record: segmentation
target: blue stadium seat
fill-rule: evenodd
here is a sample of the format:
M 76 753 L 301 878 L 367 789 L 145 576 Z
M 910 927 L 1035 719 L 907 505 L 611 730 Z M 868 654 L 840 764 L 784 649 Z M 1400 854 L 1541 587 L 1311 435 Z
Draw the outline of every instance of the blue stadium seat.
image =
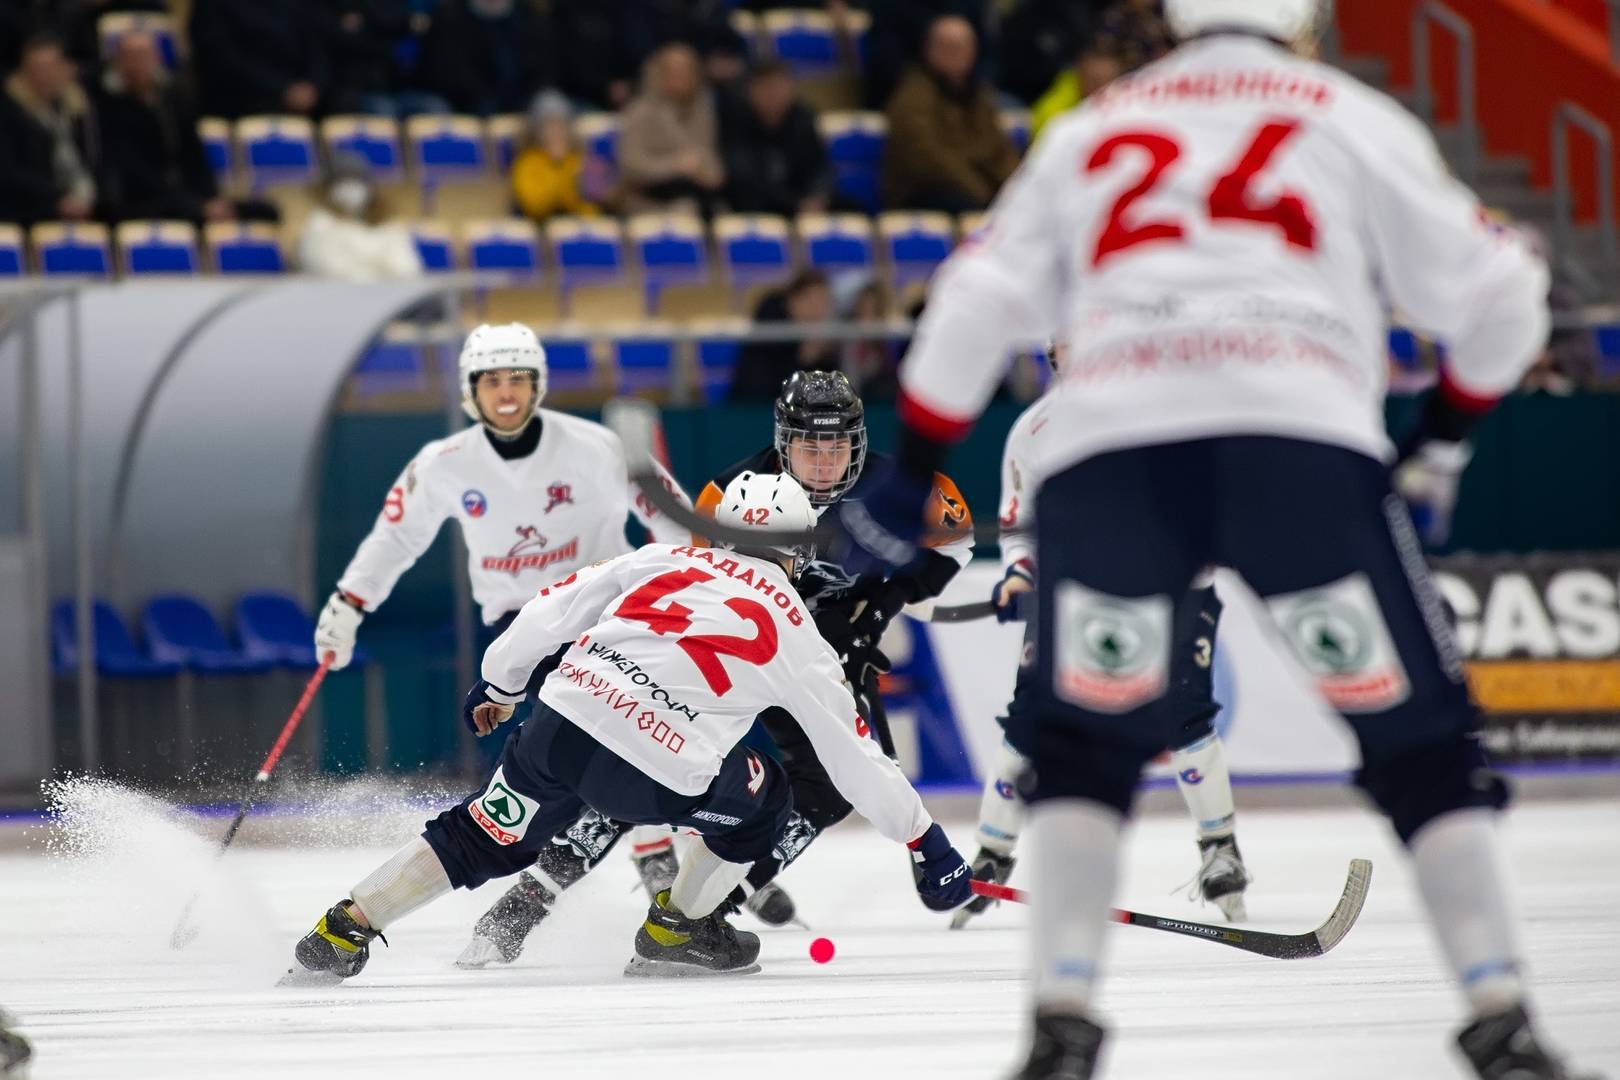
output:
M 142 608 L 141 625 L 152 659 L 183 665 L 198 673 L 219 674 L 248 674 L 268 670 L 272 665 L 267 661 L 232 648 L 212 614 L 196 598 L 175 594 L 154 597 Z
M 859 214 L 838 214 L 806 213 L 797 217 L 796 226 L 808 264 L 829 273 L 872 268 L 874 261 L 871 219 Z
M 215 117 L 205 117 L 198 120 L 198 135 L 204 149 L 209 164 L 218 179 L 224 180 L 229 174 L 232 167 L 232 133 L 230 121 Z
M 619 122 L 617 114 L 606 112 L 581 114 L 575 121 L 574 130 L 577 137 L 588 155 L 598 159 L 616 169 Z
M 881 214 L 878 219 L 878 229 L 894 282 L 897 287 L 916 280 L 926 279 L 949 254 L 954 244 L 954 224 L 950 216 L 941 213 L 893 211 Z
M 205 239 L 212 258 L 214 272 L 221 274 L 280 274 L 286 269 L 275 227 L 264 223 L 214 222 L 205 226 Z
M 880 210 L 879 191 L 879 174 L 887 127 L 883 114 L 872 112 L 831 112 L 823 112 L 818 118 L 818 126 L 834 170 L 835 189 L 873 214 Z
M 630 218 L 627 230 L 645 290 L 647 311 L 657 310 L 659 291 L 670 286 L 703 284 L 710 278 L 706 239 L 702 220 L 692 215 L 666 214 L 637 214 Z
M 14 277 L 24 274 L 26 259 L 23 233 L 20 227 L 7 223 L 0 223 L 0 277 Z
M 311 670 L 318 666 L 313 643 L 314 623 L 293 597 L 273 592 L 257 592 L 241 595 L 235 607 L 236 627 L 246 655 L 270 664 L 302 670 Z M 360 662 L 361 650 L 356 648 L 356 662 Z
M 313 124 L 306 118 L 294 116 L 250 116 L 239 121 L 236 128 L 237 140 L 252 188 L 258 190 L 270 185 L 305 184 L 312 180 L 316 172 L 317 158 Z
M 320 132 L 323 144 L 329 154 L 340 150 L 355 154 L 367 161 L 377 179 L 385 181 L 398 178 L 403 169 L 402 153 L 398 125 L 392 118 L 366 115 L 331 116 L 322 122 Z
M 610 219 L 554 218 L 546 224 L 545 231 L 552 248 L 564 291 L 580 285 L 616 283 L 624 278 L 623 231 L 618 222 Z
M 45 222 L 34 226 L 29 235 L 42 273 L 49 275 L 86 275 L 104 277 L 110 275 L 112 267 L 111 247 L 106 226 L 94 223 Z
M 509 171 L 526 136 L 528 125 L 528 119 L 520 114 L 491 116 L 486 122 L 485 134 L 488 144 L 494 152 L 496 166 L 503 174 Z
M 792 257 L 790 231 L 785 219 L 771 215 L 722 214 L 714 220 L 714 233 L 722 267 L 733 289 L 783 280 L 792 273 Z
M 617 374 L 617 390 L 623 394 L 648 389 L 667 389 L 673 385 L 676 350 L 673 338 L 668 336 L 669 328 L 657 322 L 641 323 L 613 338 L 612 348 Z
M 1620 325 L 1597 326 L 1594 331 L 1599 358 L 1599 373 L 1602 378 L 1613 378 L 1620 375 Z
M 998 119 L 1003 132 L 1008 134 L 1021 156 L 1026 152 L 1031 142 L 1032 126 L 1032 115 L 1028 110 L 1018 109 L 1001 109 L 998 114 Z
M 162 678 L 176 675 L 182 666 L 174 661 L 153 659 L 141 653 L 120 615 L 105 601 L 97 599 L 93 603 L 92 630 L 97 671 L 104 676 L 127 678 Z M 75 670 L 80 661 L 74 602 L 65 600 L 54 604 L 51 611 L 52 670 L 60 674 Z
M 535 278 L 541 273 L 541 257 L 537 233 L 534 225 L 525 218 L 466 222 L 464 226 L 464 235 L 470 268 L 476 271 L 499 272 L 522 278 Z
M 361 395 L 415 391 L 425 388 L 428 378 L 423 346 L 414 339 L 414 329 L 407 327 L 405 332 L 395 336 L 387 331 L 362 354 L 351 373 L 356 382 L 356 388 Z
M 448 226 L 441 221 L 417 220 L 409 224 L 412 238 L 424 268 L 429 273 L 439 273 L 452 271 L 456 268 L 455 249 Z
M 569 324 L 556 324 L 540 337 L 546 352 L 549 385 L 553 390 L 579 390 L 591 387 L 596 382 L 590 341 Z
M 699 379 L 706 404 L 715 404 L 726 400 L 740 350 L 740 338 L 750 324 L 743 319 L 722 319 L 694 323 L 691 328 L 696 337 L 695 345 Z
M 766 11 L 761 19 L 765 41 L 771 53 L 801 76 L 814 76 L 837 68 L 840 63 L 838 43 L 831 17 L 826 12 L 809 9 L 786 8 Z
M 463 179 L 480 175 L 487 171 L 488 163 L 481 122 L 476 117 L 420 115 L 406 120 L 406 133 L 421 181 L 429 187 L 446 180 Z
M 187 275 L 198 271 L 198 253 L 195 228 L 187 221 L 127 221 L 117 226 L 115 235 L 124 273 L 130 275 Z

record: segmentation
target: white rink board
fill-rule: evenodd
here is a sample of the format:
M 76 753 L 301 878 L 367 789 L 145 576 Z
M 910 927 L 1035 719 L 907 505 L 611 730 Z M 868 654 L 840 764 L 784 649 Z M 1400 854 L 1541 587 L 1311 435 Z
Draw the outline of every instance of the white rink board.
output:
M 72 862 L 17 847 L 16 825 L 0 826 L 0 997 L 39 1048 L 34 1080 L 509 1077 L 714 1080 L 809 1077 L 979 1079 L 1004 1075 L 1018 1053 L 1025 1013 L 1023 910 L 998 908 L 968 931 L 953 934 L 916 902 L 901 851 L 854 820 L 828 835 L 785 878 L 807 920 L 839 947 L 833 963 L 818 967 L 805 956 L 811 932 L 766 931 L 760 976 L 682 983 L 622 979 L 631 936 L 645 908 L 627 859 L 618 853 L 573 892 L 516 966 L 469 973 L 451 967 L 470 925 L 501 887 L 454 895 L 398 924 L 360 977 L 337 989 L 281 990 L 271 985 L 313 919 L 411 832 L 420 815 L 404 811 L 382 825 L 332 821 L 324 838 L 363 835 L 364 846 L 233 849 L 203 937 L 184 954 L 165 944 L 176 910 L 205 866 L 223 821 L 200 823 L 193 834 L 112 804 L 100 810 L 119 839 L 105 854 Z M 1371 856 L 1376 868 L 1366 913 L 1337 951 L 1315 960 L 1278 962 L 1171 935 L 1115 926 L 1101 1011 L 1116 1031 L 1103 1078 L 1132 1080 L 1459 1080 L 1448 1044 L 1461 1013 L 1416 908 L 1407 870 L 1379 821 L 1354 811 L 1240 813 L 1241 841 L 1257 880 L 1249 902 L 1255 924 L 1288 931 L 1314 927 L 1334 905 L 1350 857 Z M 1548 1030 L 1588 1066 L 1620 1070 L 1620 849 L 1620 811 L 1614 802 L 1527 805 L 1508 823 L 1507 844 L 1528 926 L 1528 952 Z M 1190 826 L 1179 816 L 1148 819 L 1133 830 L 1121 903 L 1181 917 L 1215 919 L 1176 888 L 1195 868 Z M 947 823 L 958 845 L 971 843 L 971 822 Z
M 1230 770 L 1236 775 L 1288 775 L 1338 773 L 1354 769 L 1359 759 L 1352 737 L 1335 714 L 1329 711 L 1271 628 L 1257 599 L 1234 574 L 1218 570 L 1215 587 L 1225 607 L 1217 636 L 1217 663 L 1226 665 L 1233 678 L 1231 700 L 1223 702 L 1230 714 L 1219 721 L 1224 729 Z M 1001 734 L 996 722 L 1010 697 L 1023 633 L 1022 624 L 1002 625 L 991 618 L 964 623 L 931 625 L 927 628 L 977 775 L 982 776 Z M 1001 575 L 999 563 L 977 559 L 961 571 L 939 602 L 944 605 L 984 601 Z

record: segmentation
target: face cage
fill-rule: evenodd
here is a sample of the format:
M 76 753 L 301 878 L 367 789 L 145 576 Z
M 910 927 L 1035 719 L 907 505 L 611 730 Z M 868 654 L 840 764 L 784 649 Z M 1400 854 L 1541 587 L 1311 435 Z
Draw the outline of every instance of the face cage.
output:
M 798 481 L 814 507 L 823 508 L 836 502 L 853 487 L 861 474 L 866 454 L 867 433 L 864 423 L 857 429 L 841 431 L 820 431 L 778 423 L 775 434 L 775 446 L 783 471 Z M 846 439 L 850 441 L 850 460 L 843 477 L 826 490 L 818 491 L 791 471 L 789 444 L 794 441 L 813 443 Z

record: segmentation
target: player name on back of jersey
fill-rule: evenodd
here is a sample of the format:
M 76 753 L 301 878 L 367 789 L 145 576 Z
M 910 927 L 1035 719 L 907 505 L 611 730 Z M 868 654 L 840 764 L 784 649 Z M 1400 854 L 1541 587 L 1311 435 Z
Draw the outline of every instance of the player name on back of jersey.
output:
M 1220 72 L 1175 72 L 1117 80 L 1103 92 L 1097 105 L 1105 109 L 1129 105 L 1204 103 L 1213 104 L 1231 101 L 1322 107 L 1331 103 L 1334 97 L 1332 85 L 1297 71 L 1277 69 L 1240 69 Z

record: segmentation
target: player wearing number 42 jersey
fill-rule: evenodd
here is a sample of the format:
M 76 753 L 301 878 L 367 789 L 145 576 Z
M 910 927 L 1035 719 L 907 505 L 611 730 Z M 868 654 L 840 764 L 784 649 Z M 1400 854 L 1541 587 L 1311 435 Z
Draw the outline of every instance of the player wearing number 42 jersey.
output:
M 408 463 L 389 492 L 373 528 L 360 545 L 320 615 L 315 636 L 317 656 L 333 654 L 333 671 L 350 663 L 361 621 L 387 599 L 401 575 L 423 554 L 447 519 L 455 521 L 464 537 L 473 596 L 492 635 L 501 632 L 539 587 L 574 569 L 626 552 L 625 521 L 631 513 L 656 539 L 674 543 L 687 535 L 662 515 L 631 485 L 618 437 L 601 425 L 542 407 L 548 382 L 544 348 L 529 327 L 514 324 L 479 326 L 468 335 L 459 359 L 464 411 L 476 423 L 457 434 L 429 443 Z M 632 854 L 650 894 L 667 885 L 673 875 L 675 858 L 668 833 L 646 828 L 632 837 Z M 593 819 L 589 859 L 599 860 L 624 831 L 613 823 Z M 570 845 L 559 845 L 552 877 L 569 877 L 584 860 Z
M 659 544 L 576 572 L 541 590 L 483 656 L 482 679 L 468 695 L 465 717 L 483 735 L 510 717 L 538 665 L 562 645 L 567 650 L 539 690 L 539 705 L 506 742 L 499 762 L 483 788 L 429 822 L 424 833 L 363 880 L 296 945 L 293 981 L 352 977 L 367 963 L 370 941 L 405 915 L 456 887 L 467 888 L 523 870 L 587 804 L 618 821 L 672 824 L 698 832 L 670 889 L 657 894 L 636 937 L 628 975 L 739 974 L 757 970 L 758 937 L 734 930 L 716 910 L 754 863 L 783 841 L 792 803 L 788 780 L 777 763 L 738 744 L 760 711 L 776 704 L 792 710 L 843 794 L 886 836 L 910 847 L 916 888 L 927 907 L 950 911 L 970 898 L 968 869 L 894 762 L 858 730 L 859 718 L 836 656 L 818 633 L 790 577 L 803 552 L 771 544 L 773 531 L 810 529 L 815 519 L 808 500 L 792 478 L 744 473 L 729 484 L 718 519 L 757 531 L 759 541 L 730 550 Z
M 1457 1043 L 1481 1080 L 1566 1080 L 1572 1074 L 1541 1042 L 1528 1009 L 1529 990 L 1502 872 L 1494 821 L 1508 791 L 1486 761 L 1457 646 L 1402 497 L 1431 515 L 1419 523 L 1440 536 L 1475 421 L 1519 381 L 1547 336 L 1547 270 L 1516 232 L 1491 226 L 1476 198 L 1445 170 L 1431 135 L 1390 99 L 1309 58 L 1329 10 L 1320 0 L 1165 0 L 1167 17 L 1183 44 L 1053 123 L 997 198 L 985 228 L 942 266 L 901 373 L 898 467 L 875 483 L 864 513 L 842 513 L 832 549 L 854 567 L 903 561 L 921 530 L 927 477 L 986 405 L 1012 342 L 1050 333 L 1070 349 L 1047 409 L 1052 421 L 1035 437 L 1036 626 L 1028 832 L 1032 834 L 1033 1040 L 1019 1078 L 1084 1080 L 1095 1072 L 1104 1032 L 1092 1011 L 1124 826 L 1142 766 L 1168 742 L 1169 643 L 1175 602 L 1206 565 L 1230 567 L 1256 592 L 1305 671 L 1355 734 L 1362 763 L 1355 777 L 1408 850 L 1430 923 L 1472 1014 Z M 1413 435 L 1396 448 L 1384 431 L 1388 311 L 1447 345 L 1448 363 Z

